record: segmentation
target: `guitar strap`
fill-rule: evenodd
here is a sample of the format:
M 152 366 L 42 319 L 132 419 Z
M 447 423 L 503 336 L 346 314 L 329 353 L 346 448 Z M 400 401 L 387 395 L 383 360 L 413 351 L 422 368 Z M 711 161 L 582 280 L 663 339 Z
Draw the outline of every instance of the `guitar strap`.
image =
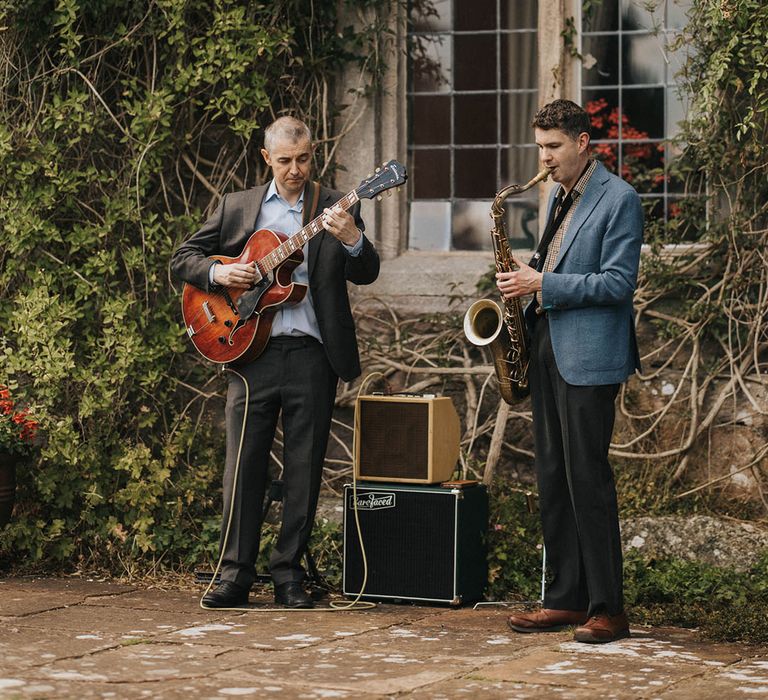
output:
M 310 223 L 315 218 L 319 202 L 320 192 L 320 184 L 315 181 L 310 181 L 307 185 L 305 192 L 304 202 L 310 201 L 311 202 L 309 207 L 305 206 L 303 212 L 303 220 L 302 225 L 303 227 Z

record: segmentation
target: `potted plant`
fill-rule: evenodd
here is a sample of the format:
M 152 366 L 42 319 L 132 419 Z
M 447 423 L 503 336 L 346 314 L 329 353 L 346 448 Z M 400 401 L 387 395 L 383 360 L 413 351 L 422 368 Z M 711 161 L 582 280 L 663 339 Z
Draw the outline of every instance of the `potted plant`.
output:
M 27 410 L 19 408 L 17 404 L 12 398 L 8 387 L 0 384 L 0 528 L 4 526 L 10 519 L 15 499 L 16 479 L 16 465 L 30 453 L 38 425 L 36 421 L 31 419 Z

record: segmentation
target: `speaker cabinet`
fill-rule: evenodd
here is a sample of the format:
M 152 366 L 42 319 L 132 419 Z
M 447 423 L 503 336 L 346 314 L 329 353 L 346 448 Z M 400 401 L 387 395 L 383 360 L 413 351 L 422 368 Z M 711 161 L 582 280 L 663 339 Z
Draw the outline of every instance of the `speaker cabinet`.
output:
M 367 395 L 358 398 L 356 405 L 357 436 L 355 451 L 355 476 L 361 480 L 414 483 L 439 483 L 450 479 L 458 461 L 460 436 L 459 419 L 451 399 L 447 397 L 381 396 Z
M 365 484 L 357 484 L 357 510 L 368 567 L 368 575 L 363 597 L 367 598 L 457 604 L 481 599 L 487 583 L 486 535 L 488 523 L 488 501 L 486 487 L 480 484 L 463 489 L 432 486 Z M 347 595 L 358 595 L 363 582 L 363 563 L 355 519 L 352 485 L 346 485 L 344 492 L 343 593 Z

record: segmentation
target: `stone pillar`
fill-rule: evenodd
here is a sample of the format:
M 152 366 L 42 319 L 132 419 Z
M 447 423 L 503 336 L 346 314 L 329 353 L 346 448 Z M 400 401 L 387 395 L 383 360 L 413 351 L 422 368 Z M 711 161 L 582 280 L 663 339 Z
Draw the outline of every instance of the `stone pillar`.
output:
M 403 3 L 392 3 L 385 19 L 392 33 L 381 36 L 379 47 L 386 68 L 381 89 L 364 96 L 350 94 L 349 90 L 369 87 L 360 84 L 358 67 L 348 67 L 338 81 L 337 97 L 340 103 L 349 105 L 340 116 L 339 132 L 346 132 L 337 149 L 337 162 L 346 169 L 338 173 L 336 180 L 337 187 L 345 191 L 351 190 L 383 163 L 393 159 L 406 163 L 406 93 L 407 79 L 405 9 Z M 407 197 L 404 188 L 400 192 L 392 191 L 381 202 L 364 200 L 362 212 L 366 225 L 366 233 L 375 243 L 382 259 L 391 259 L 401 254 L 407 247 Z M 359 24 L 360 18 L 354 18 L 353 23 Z
M 573 54 L 581 50 L 581 0 L 540 0 L 538 7 L 538 77 L 539 107 L 557 99 L 570 99 L 580 104 L 581 78 L 581 60 Z M 539 189 L 539 221 L 545 222 L 547 197 L 554 183 L 549 182 Z
M 581 45 L 580 34 L 581 26 L 581 4 L 579 0 L 541 0 L 539 4 L 538 29 L 538 42 L 539 100 L 540 107 L 554 99 L 563 98 L 579 101 L 581 61 L 574 56 L 571 50 L 580 51 Z M 570 33 L 569 21 L 576 31 L 567 42 L 564 35 Z

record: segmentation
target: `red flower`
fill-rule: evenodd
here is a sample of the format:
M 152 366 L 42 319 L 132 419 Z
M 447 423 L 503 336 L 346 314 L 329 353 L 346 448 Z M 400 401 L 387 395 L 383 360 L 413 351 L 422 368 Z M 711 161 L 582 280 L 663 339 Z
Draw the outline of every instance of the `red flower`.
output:
M 624 157 L 623 159 L 621 177 L 628 182 L 632 182 L 633 177 L 651 166 L 650 159 L 655 145 L 646 143 L 630 143 L 648 140 L 648 133 L 635 128 L 630 124 L 628 116 L 623 112 L 620 116 L 618 107 L 610 108 L 604 97 L 587 102 L 584 108 L 588 115 L 593 128 L 604 132 L 603 138 L 619 140 L 619 122 L 621 118 L 621 132 Z M 594 144 L 593 149 L 603 162 L 606 168 L 614 172 L 617 172 L 617 146 L 613 144 Z M 663 176 L 655 176 L 654 184 L 658 186 L 663 180 Z M 655 146 L 657 151 L 663 152 L 663 143 Z
M 0 385 L 0 449 L 14 453 L 26 453 L 30 448 L 38 428 L 38 422 L 30 418 L 27 409 L 16 409 L 16 404 L 10 397 L 10 392 L 7 387 Z
M 597 98 L 599 99 L 588 102 L 585 107 L 585 110 L 589 115 L 593 115 L 603 110 L 607 105 L 607 100 L 604 98 Z

